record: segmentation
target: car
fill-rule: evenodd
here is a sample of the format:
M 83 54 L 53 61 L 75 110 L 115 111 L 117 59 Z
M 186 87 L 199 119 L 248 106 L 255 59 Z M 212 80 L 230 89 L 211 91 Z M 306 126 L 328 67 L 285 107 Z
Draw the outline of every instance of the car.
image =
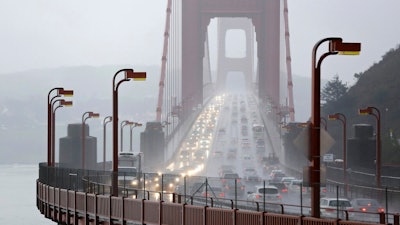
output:
M 188 160 L 189 159 L 191 158 L 192 154 L 192 152 L 188 150 L 182 150 L 180 153 L 180 154 L 179 158 L 183 160 L 184 159 Z
M 228 173 L 224 173 L 221 178 L 221 179 L 225 180 L 232 179 L 240 179 L 238 174 L 233 172 L 226 172 Z
M 244 194 L 245 190 L 245 185 L 242 183 L 240 178 L 236 178 L 238 179 L 226 179 L 222 180 L 222 184 L 224 193 L 225 193 L 232 196 L 232 195 L 236 195 L 241 196 Z M 236 191 L 235 189 L 236 187 Z
M 297 179 L 294 177 L 282 177 L 280 182 L 284 183 L 287 187 L 289 185 L 291 181 Z
M 283 171 L 278 169 L 279 170 L 272 170 L 271 174 L 270 175 L 270 179 L 275 182 L 279 182 L 282 178 L 286 176 L 284 172 Z
M 285 184 L 281 182 L 271 181 L 269 181 L 268 184 L 271 185 L 276 186 L 281 194 L 287 194 L 288 192 L 288 190 Z
M 250 167 L 246 167 L 243 171 L 243 173 L 245 181 L 250 182 L 259 182 L 261 181 L 261 177 L 260 177 L 255 169 L 256 168 Z
M 234 173 L 235 169 L 235 167 L 231 165 L 222 165 L 219 167 L 219 171 L 218 173 L 219 177 L 223 177 L 225 175 L 223 174 L 230 173 Z
M 229 148 L 227 154 L 227 159 L 236 159 L 237 152 L 237 148 Z
M 213 152 L 213 156 L 216 158 L 220 158 L 224 156 L 222 155 L 224 155 L 222 151 L 217 150 Z
M 223 188 L 219 186 L 211 186 L 207 188 L 207 191 L 204 187 L 203 190 L 203 191 L 201 195 L 204 197 L 220 198 L 224 198 L 225 196 L 225 194 Z
M 345 198 L 329 198 L 325 197 L 320 199 L 320 215 L 323 217 L 334 218 L 338 217 L 342 219 L 346 219 L 346 211 L 348 212 L 349 216 L 350 217 L 354 215 L 352 212 L 354 209 L 349 199 Z
M 288 192 L 291 193 L 296 193 L 300 194 L 300 188 L 302 191 L 302 195 L 308 195 L 309 193 L 309 188 L 302 185 L 303 182 L 304 181 L 295 179 L 296 180 L 291 180 L 288 186 Z
M 282 201 L 282 197 L 279 193 L 279 191 L 277 187 L 272 185 L 267 185 L 265 186 L 261 185 L 257 185 L 256 184 L 254 192 L 248 192 L 247 201 L 254 202 L 263 202 L 265 198 L 265 202 L 274 203 L 281 203 Z
M 369 198 L 356 198 L 351 200 L 351 203 L 355 211 L 361 212 L 374 213 L 384 213 L 385 211 L 385 209 L 379 204 L 377 200 Z

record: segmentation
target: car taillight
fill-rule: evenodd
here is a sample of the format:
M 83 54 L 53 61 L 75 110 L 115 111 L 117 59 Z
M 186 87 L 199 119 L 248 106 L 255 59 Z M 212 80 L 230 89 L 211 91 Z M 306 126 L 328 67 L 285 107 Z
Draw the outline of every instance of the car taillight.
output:
M 237 182 L 240 182 L 240 179 L 237 179 Z
M 282 199 L 282 196 L 280 195 L 277 196 L 278 199 Z
M 334 212 L 336 210 L 334 209 L 326 208 L 325 211 L 328 212 Z
M 255 199 L 258 199 L 262 196 L 259 195 L 254 196 L 257 198 Z
M 323 193 L 326 193 L 327 191 L 326 187 L 325 189 L 324 187 L 322 190 Z
M 361 210 L 359 211 L 366 212 L 367 210 L 367 208 L 363 207 L 359 209 Z
M 287 188 L 283 188 L 281 191 L 283 192 L 281 193 L 287 193 L 288 191 L 288 189 Z
M 220 197 L 224 197 L 226 195 L 224 193 L 220 193 L 219 195 Z
M 378 208 L 378 212 L 382 213 L 385 212 L 384 208 Z

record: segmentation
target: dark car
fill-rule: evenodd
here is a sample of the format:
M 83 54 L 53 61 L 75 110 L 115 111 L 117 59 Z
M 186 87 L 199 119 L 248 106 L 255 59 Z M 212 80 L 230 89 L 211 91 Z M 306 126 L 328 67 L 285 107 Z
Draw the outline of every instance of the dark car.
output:
M 383 207 L 379 204 L 377 200 L 368 198 L 358 198 L 351 200 L 351 204 L 353 207 L 355 211 L 371 213 L 381 213 L 385 211 Z
M 281 194 L 286 194 L 288 193 L 288 189 L 284 183 L 282 182 L 275 182 L 271 181 L 267 184 L 271 185 L 276 186 Z

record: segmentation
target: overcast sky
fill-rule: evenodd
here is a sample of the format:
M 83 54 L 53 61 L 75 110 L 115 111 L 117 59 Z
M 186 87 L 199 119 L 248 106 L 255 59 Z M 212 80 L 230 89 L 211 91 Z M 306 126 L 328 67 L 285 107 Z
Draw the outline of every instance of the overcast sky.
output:
M 94 66 L 115 64 L 148 65 L 161 65 L 162 46 L 167 0 L 70 0 L 66 1 L 58 0 L 0 0 L 0 74 L 26 70 L 34 68 L 48 68 L 64 66 L 90 65 Z M 400 0 L 289 0 L 289 24 L 293 75 L 311 76 L 311 51 L 316 41 L 329 36 L 340 36 L 345 41 L 362 43 L 362 51 L 359 57 L 332 56 L 325 60 L 322 69 L 322 77 L 328 79 L 337 73 L 340 78 L 349 83 L 353 82 L 353 74 L 364 71 L 370 67 L 374 62 L 378 62 L 386 52 L 400 43 L 399 14 Z

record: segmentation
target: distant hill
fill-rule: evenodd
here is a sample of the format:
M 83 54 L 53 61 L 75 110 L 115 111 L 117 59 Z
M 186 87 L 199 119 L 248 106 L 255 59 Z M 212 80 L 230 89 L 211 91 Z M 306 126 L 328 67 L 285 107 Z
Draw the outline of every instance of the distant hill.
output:
M 8 74 L 0 74 L 2 81 L 0 85 L 0 141 L 1 145 L 0 154 L 0 163 L 31 163 L 46 160 L 47 136 L 47 97 L 49 91 L 56 86 L 74 90 L 73 107 L 69 109 L 57 110 L 57 137 L 63 137 L 66 132 L 66 124 L 80 122 L 83 112 L 88 111 L 100 112 L 102 118 L 112 114 L 112 79 L 116 71 L 122 68 L 132 68 L 128 65 L 114 65 L 101 67 L 85 66 L 40 69 Z M 119 91 L 120 100 L 119 104 L 121 119 L 133 119 L 141 122 L 154 121 L 158 94 L 158 86 L 160 75 L 160 66 L 134 66 L 135 71 L 147 71 L 147 78 L 146 82 L 127 82 L 120 86 Z M 293 76 L 296 117 L 298 121 L 306 121 L 310 116 L 311 84 L 310 77 Z M 99 131 L 91 131 L 91 135 L 100 137 Z

